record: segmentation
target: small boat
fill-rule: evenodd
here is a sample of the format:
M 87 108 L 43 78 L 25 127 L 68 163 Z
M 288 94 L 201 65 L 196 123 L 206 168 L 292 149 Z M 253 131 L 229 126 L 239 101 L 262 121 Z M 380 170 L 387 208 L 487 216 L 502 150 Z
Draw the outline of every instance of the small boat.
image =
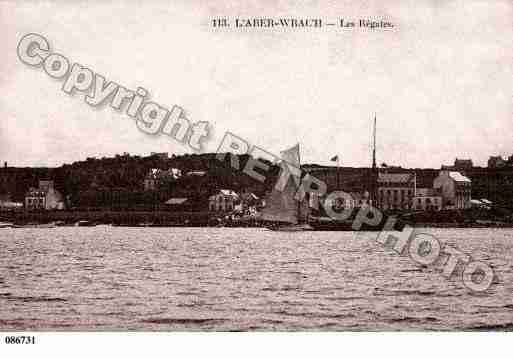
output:
M 76 225 L 74 226 L 83 227 L 91 227 L 96 226 L 96 223 L 91 221 L 85 220 L 80 220 L 74 224 Z

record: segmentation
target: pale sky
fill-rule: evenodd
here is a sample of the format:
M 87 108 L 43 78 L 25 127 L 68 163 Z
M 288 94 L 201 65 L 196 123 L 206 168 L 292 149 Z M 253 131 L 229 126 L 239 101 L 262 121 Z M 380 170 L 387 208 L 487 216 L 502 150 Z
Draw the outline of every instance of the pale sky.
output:
M 513 4 L 512 0 L 412 1 L 361 1 L 359 7 L 352 1 L 303 1 L 297 6 L 291 1 L 131 1 L 37 1 L 0 1 L 0 119 L 0 160 L 15 166 L 57 166 L 93 156 L 110 156 L 124 152 L 145 155 L 152 151 L 176 153 L 191 152 L 188 148 L 166 136 L 151 136 L 141 132 L 130 117 L 109 107 L 95 109 L 84 103 L 83 94 L 68 95 L 61 90 L 63 81 L 52 79 L 41 69 L 25 65 L 17 57 L 16 46 L 25 33 L 39 33 L 48 39 L 52 50 L 132 90 L 140 86 L 149 91 L 151 100 L 171 109 L 173 105 L 182 106 L 191 122 L 209 121 L 215 132 L 206 145 L 206 152 L 215 152 L 225 131 L 230 131 L 275 154 L 299 141 L 303 162 L 330 164 L 329 159 L 337 153 L 345 166 L 370 166 L 371 121 L 376 113 L 378 120 L 378 162 L 411 167 L 434 167 L 453 162 L 455 157 L 473 159 L 476 164 L 484 166 L 489 155 L 513 154 Z M 396 26 L 391 30 L 304 29 L 300 30 L 234 29 L 215 30 L 209 24 L 214 16 L 237 17 L 318 17 L 329 20 L 385 19 Z

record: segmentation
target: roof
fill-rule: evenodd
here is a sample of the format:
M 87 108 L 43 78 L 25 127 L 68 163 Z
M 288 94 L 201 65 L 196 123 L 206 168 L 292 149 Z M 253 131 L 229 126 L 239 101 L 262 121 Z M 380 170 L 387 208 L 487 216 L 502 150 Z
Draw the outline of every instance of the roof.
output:
M 170 198 L 169 200 L 164 203 L 167 204 L 181 204 L 185 203 L 188 199 L 189 198 Z
M 413 174 L 409 173 L 379 173 L 378 178 L 378 182 L 388 182 L 403 183 L 408 182 L 413 178 Z
M 469 182 L 470 184 L 471 180 L 468 177 L 464 176 L 459 172 L 454 171 L 450 171 L 449 173 L 449 177 L 451 177 L 454 181 L 459 182 Z
M 224 195 L 227 196 L 231 196 L 238 197 L 238 194 L 232 190 L 223 189 L 222 188 L 219 192 Z

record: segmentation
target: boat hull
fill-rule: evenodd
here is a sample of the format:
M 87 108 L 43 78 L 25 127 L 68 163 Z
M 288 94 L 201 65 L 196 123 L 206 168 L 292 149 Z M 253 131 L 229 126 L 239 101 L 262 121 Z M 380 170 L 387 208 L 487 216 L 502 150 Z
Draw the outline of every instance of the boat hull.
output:
M 270 225 L 266 225 L 266 228 L 273 231 L 293 232 L 297 232 L 304 231 L 312 230 L 312 227 L 308 224 L 268 224 Z

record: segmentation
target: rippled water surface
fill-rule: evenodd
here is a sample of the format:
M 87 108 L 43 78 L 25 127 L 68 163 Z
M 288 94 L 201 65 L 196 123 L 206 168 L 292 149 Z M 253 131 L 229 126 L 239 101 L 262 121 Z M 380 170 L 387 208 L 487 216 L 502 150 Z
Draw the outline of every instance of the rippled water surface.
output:
M 438 268 L 417 266 L 408 256 L 400 256 L 373 240 L 375 233 L 328 232 L 275 232 L 262 229 L 210 228 L 125 228 L 101 226 L 40 229 L 0 229 L 0 330 L 338 330 L 374 330 L 513 329 L 513 229 L 425 229 L 470 255 L 491 265 L 498 275 L 488 294 L 474 294 L 464 287 L 457 275 L 448 280 L 441 276 Z

